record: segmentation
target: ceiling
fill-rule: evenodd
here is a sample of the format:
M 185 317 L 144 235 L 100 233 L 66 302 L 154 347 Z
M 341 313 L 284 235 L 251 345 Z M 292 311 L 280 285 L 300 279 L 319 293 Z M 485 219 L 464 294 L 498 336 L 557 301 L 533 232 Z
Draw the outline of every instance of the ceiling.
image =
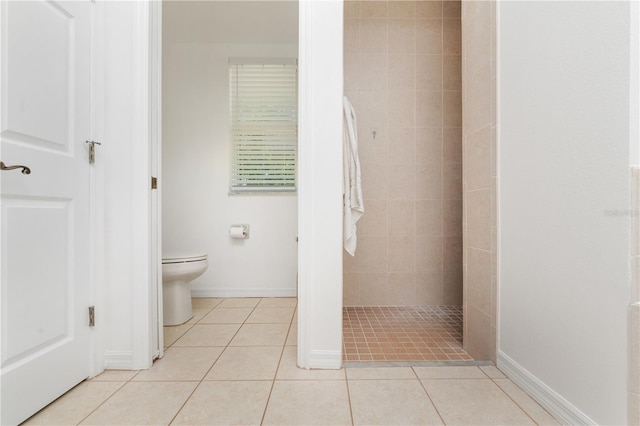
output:
M 203 0 L 205 1 L 165 0 L 163 4 L 163 40 L 167 42 L 220 43 L 298 43 L 298 0 L 273 1 L 266 0 L 252 1 L 237 0 L 233 1 Z

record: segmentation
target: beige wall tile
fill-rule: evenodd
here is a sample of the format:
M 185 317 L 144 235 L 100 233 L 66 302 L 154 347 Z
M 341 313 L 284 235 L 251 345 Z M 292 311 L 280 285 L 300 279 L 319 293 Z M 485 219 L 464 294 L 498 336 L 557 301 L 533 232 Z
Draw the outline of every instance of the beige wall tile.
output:
M 446 19 L 455 19 L 460 20 L 461 16 L 461 0 L 444 0 L 443 3 L 443 17 Z
M 464 124 L 465 132 L 469 134 L 486 126 L 491 120 L 491 111 L 489 106 L 490 100 L 490 85 L 489 66 L 486 64 L 479 68 L 477 72 L 471 75 L 467 83 L 467 94 L 465 98 L 464 112 L 465 120 Z
M 443 159 L 443 137 L 441 128 L 425 128 L 419 127 L 415 129 L 415 138 L 416 142 L 415 149 L 415 164 L 420 165 L 426 165 L 434 163 L 442 163 Z
M 442 127 L 443 119 L 443 108 L 442 91 L 417 91 L 415 95 L 416 99 L 415 109 L 416 111 L 416 120 L 415 122 L 417 127 Z
M 454 128 L 449 128 L 445 127 L 443 130 L 443 164 L 454 163 L 462 163 L 462 130 L 460 127 Z
M 422 166 L 423 165 L 416 165 L 416 187 L 415 198 L 419 200 L 434 199 L 443 199 L 443 173 L 441 164 L 434 163 Z
M 640 425 L 640 394 L 629 393 L 628 398 L 628 425 L 635 426 Z
M 476 69 L 481 65 L 486 64 L 490 65 L 490 59 L 492 55 L 491 42 L 490 7 L 491 2 L 485 1 L 473 2 L 473 15 L 466 21 L 465 36 L 468 44 L 467 53 L 467 63 L 471 70 Z
M 360 271 L 359 260 L 359 256 L 350 256 L 345 250 L 343 253 L 343 273 L 356 273 Z
M 452 163 L 443 165 L 443 195 L 444 199 L 453 200 L 458 200 L 462 199 L 462 164 L 458 163 Z
M 360 36 L 359 32 L 360 26 L 360 19 L 345 19 L 344 24 L 344 53 L 347 54 L 359 53 L 360 49 Z
M 362 180 L 362 186 L 364 197 L 368 199 L 386 199 L 388 192 L 388 168 L 386 163 L 361 162 Z
M 415 259 L 416 263 L 416 272 L 442 272 L 443 264 L 443 251 L 442 247 L 443 241 L 443 237 L 429 236 L 418 236 L 416 239 Z
M 387 249 L 388 241 L 388 237 L 363 237 L 358 238 L 358 250 L 357 257 L 359 255 L 360 271 L 364 273 L 381 272 L 386 272 L 388 257 Z M 361 288 L 364 282 L 361 279 Z
M 359 35 L 360 45 L 359 52 L 363 54 L 386 54 L 388 51 L 388 41 L 387 20 L 384 18 L 362 18 L 359 20 L 360 24 L 360 37 Z M 364 10 L 364 2 L 362 7 Z
M 443 90 L 461 90 L 462 77 L 461 62 L 461 55 L 443 55 Z
M 415 196 L 415 171 L 413 165 L 401 164 L 393 164 L 389 166 L 389 200 L 413 200 Z M 390 204 L 388 208 L 392 208 L 392 204 Z
M 415 55 L 395 55 L 389 56 L 388 69 L 388 86 L 390 90 L 415 90 L 416 70 L 416 64 Z M 375 67 L 373 70 L 376 71 Z
M 416 299 L 414 304 L 421 305 L 443 305 L 443 272 L 424 272 L 415 274 L 415 295 Z
M 443 59 L 442 55 L 436 54 L 427 55 L 421 54 L 416 56 L 415 55 L 416 67 L 416 89 L 424 91 L 441 91 L 443 88 Z
M 491 316 L 491 308 L 492 304 L 491 299 L 491 252 L 484 251 L 470 248 L 468 252 L 467 263 L 468 272 L 467 297 L 467 304 L 474 307 Z
M 389 52 L 391 55 L 404 54 L 415 54 L 416 46 L 416 21 L 412 18 L 395 18 L 388 20 L 388 40 Z
M 490 189 L 482 189 L 484 190 L 467 191 L 467 233 L 466 239 L 468 246 L 473 247 L 487 251 L 491 251 L 491 207 L 490 205 L 491 193 Z
M 344 306 L 352 306 L 359 305 L 359 280 L 360 274 L 356 273 L 344 273 L 343 278 L 343 302 Z
M 361 0 L 344 0 L 344 19 L 356 18 L 360 18 L 360 6 Z
M 490 124 L 481 129 L 468 135 L 465 146 L 465 166 L 466 186 L 468 190 L 491 188 L 491 160 L 492 152 L 491 129 Z
M 629 391 L 636 394 L 640 394 L 640 305 L 634 304 L 628 309 L 628 337 L 629 341 L 628 345 L 629 349 L 628 359 L 629 359 L 628 371 L 629 379 L 628 377 Z
M 416 14 L 416 1 L 389 1 L 388 4 L 388 16 L 391 18 L 414 18 Z
M 481 311 L 475 307 L 467 304 L 465 310 L 464 350 L 475 360 L 481 361 L 482 360 L 495 362 L 495 355 L 496 351 L 495 344 L 495 329 L 493 326 L 491 316 Z
M 461 24 L 459 20 L 453 19 L 443 19 L 443 53 L 447 55 L 457 55 L 461 54 Z
M 462 127 L 462 96 L 461 91 L 457 90 L 452 91 L 443 91 L 443 127 Z
M 388 87 L 388 75 L 387 71 L 388 61 L 388 56 L 384 54 L 360 54 L 360 74 L 359 89 L 367 91 L 385 91 Z M 382 98 L 381 102 L 387 101 Z M 355 114 L 359 114 L 357 110 Z
M 416 153 L 415 129 L 411 127 L 410 128 L 390 127 L 389 130 L 389 152 L 388 159 L 390 164 L 413 164 Z
M 389 256 L 388 272 L 393 273 L 413 273 L 415 260 L 415 238 L 412 234 L 411 236 L 389 236 L 389 246 L 388 250 Z M 412 289 L 413 285 L 408 288 Z
M 386 1 L 372 0 L 374 1 L 360 1 L 360 16 L 364 18 L 378 17 L 387 17 L 388 6 Z
M 344 54 L 344 69 L 343 73 L 344 81 L 344 86 L 345 94 L 351 91 L 360 89 L 361 70 L 360 65 L 360 58 L 359 54 L 354 53 L 350 54 Z
M 383 302 L 380 304 L 403 305 L 415 305 L 415 274 L 411 272 L 391 272 L 389 275 L 389 286 L 392 290 L 392 296 L 387 302 Z
M 455 271 L 461 268 L 462 262 L 462 238 L 458 237 L 443 237 L 443 271 L 446 272 Z
M 371 200 L 365 199 L 365 213 L 357 223 L 357 234 L 359 237 L 368 236 L 387 236 L 388 233 L 387 200 Z
M 443 299 L 442 304 L 447 305 L 463 306 L 463 282 L 462 265 L 458 265 L 457 270 L 445 272 L 443 276 Z
M 388 122 L 391 127 L 414 127 L 416 122 L 415 112 L 416 93 L 413 91 L 389 91 L 389 109 Z
M 436 0 L 417 0 L 416 3 L 416 17 L 423 19 L 438 19 L 442 18 L 443 14 L 443 2 Z
M 416 222 L 415 229 L 415 236 L 421 236 L 427 235 L 434 236 L 443 236 L 443 200 L 419 200 L 415 202 L 415 218 Z
M 416 19 L 416 53 L 421 54 L 442 54 L 443 50 L 443 24 L 441 19 Z
M 443 235 L 447 237 L 462 237 L 462 214 L 463 208 L 461 199 L 457 200 L 443 200 Z
M 389 223 L 389 237 L 398 237 L 415 236 L 415 206 L 415 201 L 411 199 L 412 200 L 396 200 L 390 201 L 388 213 Z
M 392 290 L 389 286 L 389 275 L 386 271 L 383 273 L 362 273 L 360 279 L 360 292 L 359 299 L 362 305 L 369 306 L 373 306 L 387 303 L 386 301 L 392 299 Z

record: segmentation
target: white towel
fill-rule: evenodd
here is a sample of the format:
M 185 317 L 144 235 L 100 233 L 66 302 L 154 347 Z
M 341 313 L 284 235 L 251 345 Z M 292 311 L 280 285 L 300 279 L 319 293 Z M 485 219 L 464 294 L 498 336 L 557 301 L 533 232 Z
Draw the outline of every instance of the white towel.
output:
M 343 99 L 344 120 L 343 133 L 343 187 L 344 209 L 343 227 L 344 233 L 344 249 L 354 257 L 357 243 L 357 228 L 356 224 L 364 213 L 364 206 L 362 193 L 360 165 L 358 155 L 357 126 L 356 115 L 352 105 L 345 95 Z

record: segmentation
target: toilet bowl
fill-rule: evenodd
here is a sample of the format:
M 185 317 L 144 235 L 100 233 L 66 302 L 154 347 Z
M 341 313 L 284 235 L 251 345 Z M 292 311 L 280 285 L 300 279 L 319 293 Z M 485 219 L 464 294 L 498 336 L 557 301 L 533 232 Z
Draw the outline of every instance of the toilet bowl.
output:
M 171 253 L 163 256 L 162 263 L 163 297 L 163 322 L 165 326 L 176 325 L 184 323 L 193 317 L 191 298 L 191 294 L 189 282 L 203 274 L 208 267 L 207 254 L 199 254 Z

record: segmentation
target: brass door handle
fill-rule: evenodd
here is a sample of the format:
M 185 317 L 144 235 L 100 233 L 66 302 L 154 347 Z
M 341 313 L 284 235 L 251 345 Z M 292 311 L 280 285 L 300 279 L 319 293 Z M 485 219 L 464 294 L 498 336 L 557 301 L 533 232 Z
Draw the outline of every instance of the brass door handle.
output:
M 4 171 L 6 170 L 7 171 L 17 169 L 22 169 L 20 173 L 27 175 L 31 173 L 31 171 L 29 167 L 21 165 L 7 166 L 3 163 L 5 162 L 0 161 L 0 170 Z

